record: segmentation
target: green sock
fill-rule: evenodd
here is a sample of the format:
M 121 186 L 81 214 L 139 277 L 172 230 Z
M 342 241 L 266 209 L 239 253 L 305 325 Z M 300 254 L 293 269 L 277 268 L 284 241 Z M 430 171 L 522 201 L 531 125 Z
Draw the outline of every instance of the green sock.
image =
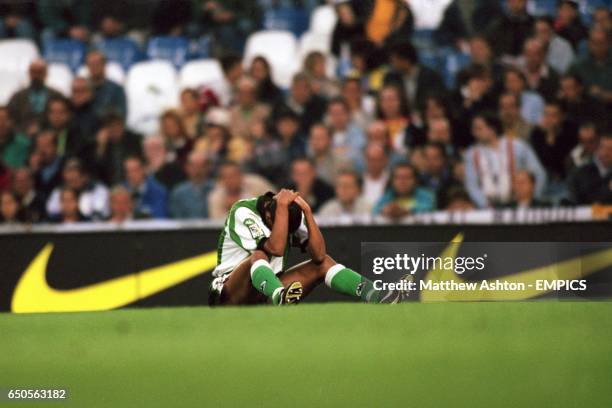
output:
M 378 303 L 380 294 L 374 287 L 373 282 L 358 273 L 340 264 L 336 264 L 327 271 L 325 278 L 326 285 L 335 291 L 341 293 L 351 296 L 359 297 L 366 302 Z
M 278 304 L 280 300 L 281 289 L 284 287 L 281 282 L 274 273 L 270 265 L 267 261 L 260 259 L 253 264 L 250 269 L 252 284 L 255 289 L 267 297 L 272 299 L 273 304 Z

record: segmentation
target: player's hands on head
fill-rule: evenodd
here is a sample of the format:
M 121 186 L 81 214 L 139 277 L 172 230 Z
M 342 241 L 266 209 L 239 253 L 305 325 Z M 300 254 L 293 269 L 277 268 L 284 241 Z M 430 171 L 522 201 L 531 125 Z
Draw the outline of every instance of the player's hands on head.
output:
M 298 193 L 288 189 L 281 189 L 277 194 L 275 197 L 278 205 L 281 206 L 287 206 L 287 207 L 298 197 Z
M 309 205 L 304 198 L 298 195 L 295 200 L 295 203 L 300 207 L 302 211 L 306 213 L 311 211 L 311 209 Z

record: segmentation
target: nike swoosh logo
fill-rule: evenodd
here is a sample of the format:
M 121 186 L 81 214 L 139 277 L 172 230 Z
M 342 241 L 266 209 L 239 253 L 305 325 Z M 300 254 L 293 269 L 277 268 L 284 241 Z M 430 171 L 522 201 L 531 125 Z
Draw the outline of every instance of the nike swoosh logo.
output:
M 425 289 L 420 292 L 420 301 L 500 301 L 523 300 L 530 299 L 554 291 L 552 290 L 536 290 L 536 280 L 570 280 L 583 278 L 612 265 L 612 248 L 611 248 L 545 266 L 531 269 L 497 278 L 512 283 L 525 283 L 525 289 L 514 291 L 468 290 L 464 291 L 434 290 Z M 424 278 L 425 282 L 429 280 L 434 282 L 449 281 L 454 281 L 458 283 L 467 282 L 450 269 L 436 268 L 429 271 Z M 442 252 L 439 257 L 455 257 L 460 245 L 463 241 L 463 234 L 458 234 Z M 496 280 L 487 280 L 488 283 Z
M 53 244 L 48 243 L 38 254 L 30 264 L 20 279 L 14 291 L 11 303 L 11 310 L 16 313 L 92 311 L 108 310 L 124 306 L 153 295 L 211 270 L 216 266 L 216 250 L 204 254 L 94 284 L 79 288 L 67 290 L 58 290 L 49 286 L 46 279 L 47 264 L 53 250 Z

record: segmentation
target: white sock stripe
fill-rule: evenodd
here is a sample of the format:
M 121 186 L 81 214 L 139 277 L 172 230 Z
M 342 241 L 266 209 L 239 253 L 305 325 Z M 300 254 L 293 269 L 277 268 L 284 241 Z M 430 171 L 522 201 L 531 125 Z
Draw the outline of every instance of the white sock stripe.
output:
M 250 272 L 251 278 L 252 276 L 254 271 L 259 267 L 264 266 L 270 268 L 268 269 L 272 269 L 271 266 L 268 261 L 267 261 L 263 259 L 259 259 L 253 263 L 251 267 Z
M 340 270 L 345 269 L 345 266 L 341 264 L 336 264 L 329 268 L 330 269 L 326 272 L 325 279 L 325 285 L 331 288 L 331 284 L 332 280 L 335 276 Z

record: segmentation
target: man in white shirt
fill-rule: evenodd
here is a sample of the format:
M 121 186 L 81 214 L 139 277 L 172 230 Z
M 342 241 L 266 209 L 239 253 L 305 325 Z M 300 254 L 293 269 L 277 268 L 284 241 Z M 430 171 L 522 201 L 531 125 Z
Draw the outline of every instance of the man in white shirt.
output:
M 374 205 L 384 193 L 389 179 L 389 173 L 388 169 L 389 159 L 388 153 L 383 146 L 377 143 L 369 143 L 365 150 L 366 166 L 363 183 L 363 196 L 370 205 Z

